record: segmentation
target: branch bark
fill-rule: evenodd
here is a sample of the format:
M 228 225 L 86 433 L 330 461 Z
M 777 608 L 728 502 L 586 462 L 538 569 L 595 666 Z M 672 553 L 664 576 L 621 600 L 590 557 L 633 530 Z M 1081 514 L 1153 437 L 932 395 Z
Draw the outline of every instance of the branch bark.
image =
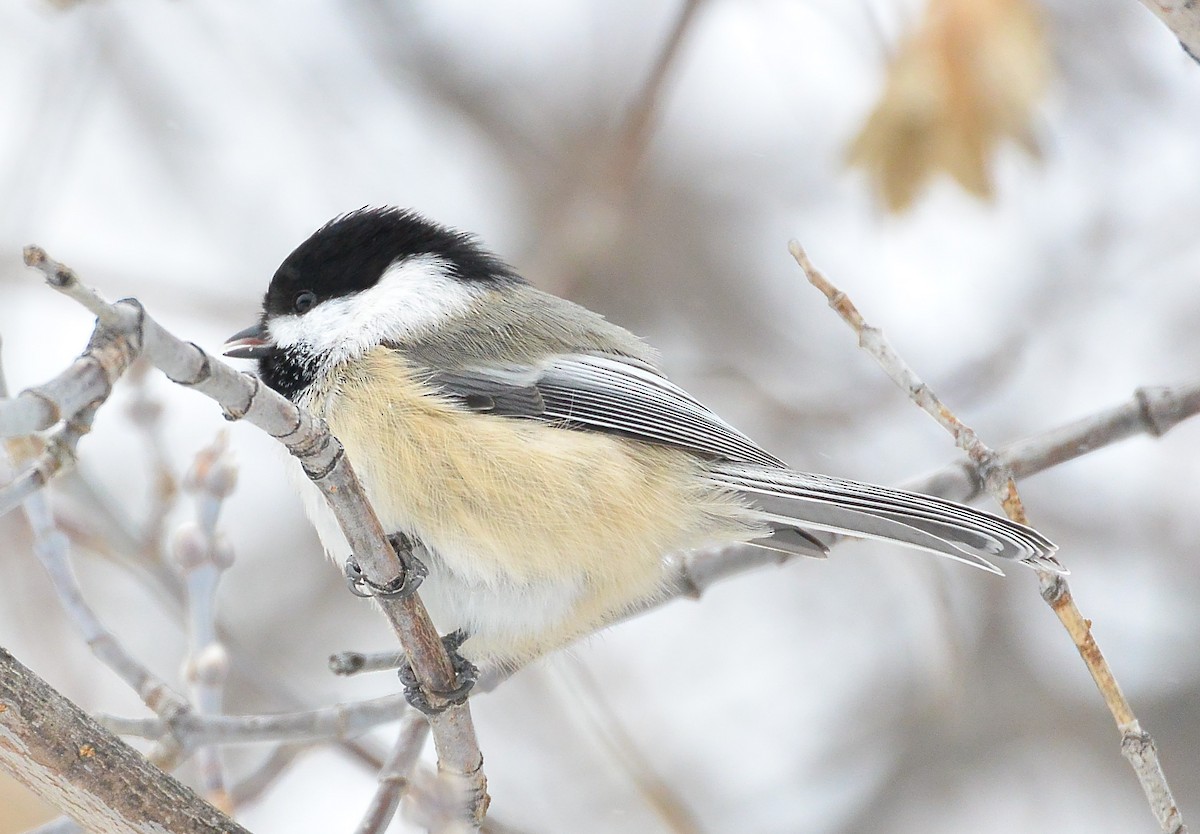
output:
M 101 834 L 129 834 L 134 831 L 158 834 L 250 834 L 244 829 L 102 727 L 0 647 L 0 766 L 41 798 L 65 812 L 87 830 Z

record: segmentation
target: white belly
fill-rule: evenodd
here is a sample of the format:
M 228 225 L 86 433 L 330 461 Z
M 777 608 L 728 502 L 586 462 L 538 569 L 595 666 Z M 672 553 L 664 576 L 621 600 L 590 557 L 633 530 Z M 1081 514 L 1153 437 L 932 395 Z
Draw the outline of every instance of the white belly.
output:
M 486 570 L 489 563 L 462 552 L 452 554 L 450 563 L 423 547 L 417 547 L 417 555 L 426 565 L 430 573 L 420 589 L 420 596 L 439 632 L 445 634 L 462 629 L 472 636 L 460 651 L 467 659 L 477 663 L 493 657 L 528 653 L 511 651 L 513 647 L 530 645 L 546 634 L 558 633 L 566 629 L 583 593 L 585 577 L 561 576 L 517 583 L 496 569 Z M 319 489 L 308 480 L 297 461 L 289 461 L 289 473 L 300 492 L 308 515 L 328 556 L 341 568 L 350 554 L 350 548 L 332 512 Z M 471 566 L 467 572 L 454 570 L 449 564 Z

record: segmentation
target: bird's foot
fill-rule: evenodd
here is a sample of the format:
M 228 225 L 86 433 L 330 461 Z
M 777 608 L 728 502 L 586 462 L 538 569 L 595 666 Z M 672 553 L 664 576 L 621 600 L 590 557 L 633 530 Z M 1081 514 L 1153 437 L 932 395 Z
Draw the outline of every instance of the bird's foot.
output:
M 428 574 L 428 568 L 414 553 L 414 542 L 404 533 L 396 533 L 387 537 L 401 564 L 403 570 L 394 578 L 383 584 L 377 583 L 367 578 L 353 555 L 348 557 L 344 566 L 344 572 L 347 584 L 351 592 L 357 596 L 367 598 L 372 597 L 394 599 L 400 599 L 410 596 L 416 592 Z
M 410 705 L 429 716 L 438 714 L 453 706 L 465 703 L 479 676 L 478 668 L 462 656 L 458 649 L 467 638 L 466 631 L 459 629 L 442 637 L 442 642 L 449 657 L 456 679 L 456 685 L 448 691 L 438 691 L 427 693 L 416 676 L 409 662 L 403 663 L 398 670 L 398 676 L 403 684 L 406 699 Z

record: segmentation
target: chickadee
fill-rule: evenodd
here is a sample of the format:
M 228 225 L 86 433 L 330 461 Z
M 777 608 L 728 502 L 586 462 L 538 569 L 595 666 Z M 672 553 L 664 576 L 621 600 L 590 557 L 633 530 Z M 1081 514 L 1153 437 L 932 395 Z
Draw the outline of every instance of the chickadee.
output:
M 466 632 L 461 654 L 469 661 L 516 665 L 592 631 L 660 592 L 663 555 L 738 542 L 820 558 L 827 549 L 809 530 L 880 539 L 938 553 L 996 572 L 990 557 L 1059 569 L 1052 543 L 1032 529 L 947 500 L 790 469 L 661 374 L 655 351 L 637 337 L 585 308 L 535 289 L 473 238 L 398 208 L 368 208 L 338 217 L 314 233 L 284 260 L 269 285 L 259 322 L 229 339 L 226 356 L 257 359 L 259 375 L 267 385 L 325 419 L 340 439 L 385 529 L 418 538 L 431 557 L 421 595 L 438 629 Z M 305 503 L 326 549 L 336 559 L 349 549 L 321 494 L 309 484 Z

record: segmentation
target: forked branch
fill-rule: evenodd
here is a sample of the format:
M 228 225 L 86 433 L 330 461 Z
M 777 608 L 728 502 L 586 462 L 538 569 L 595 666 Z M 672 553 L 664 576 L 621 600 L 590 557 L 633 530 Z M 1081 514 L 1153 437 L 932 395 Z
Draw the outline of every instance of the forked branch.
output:
M 932 390 L 898 354 L 880 329 L 868 324 L 848 297 L 815 268 L 800 245 L 793 241 L 788 248 L 812 285 L 824 294 L 832 307 L 858 336 L 860 346 L 874 358 L 889 377 L 919 406 L 947 430 L 975 464 L 987 488 L 1000 502 L 1011 519 L 1023 524 L 1029 523 L 1011 470 L 997 453 L 989 447 L 940 400 Z M 1085 619 L 1076 606 L 1064 576 L 1033 565 L 1037 573 L 1040 592 L 1067 630 L 1115 720 L 1122 737 L 1121 750 L 1133 767 L 1161 829 L 1168 834 L 1186 834 L 1186 827 L 1169 787 L 1152 738 L 1141 727 L 1091 632 L 1091 621 Z
M 302 464 L 307 474 L 326 496 L 367 579 L 382 588 L 403 574 L 404 566 L 386 536 L 341 447 L 322 422 L 259 383 L 254 377 L 240 374 L 192 344 L 181 341 L 156 323 L 134 299 L 111 304 L 78 280 L 73 272 L 35 247 L 26 248 L 26 263 L 42 272 L 48 284 L 96 314 L 99 320 L 92 346 L 73 367 L 46 386 L 0 401 L 0 436 L 22 436 L 49 427 L 103 399 L 134 356 L 142 354 L 176 383 L 193 388 L 218 402 L 229 419 L 246 419 L 280 441 Z M 430 718 L 440 769 L 450 783 L 456 780 L 462 794 L 465 821 L 477 828 L 487 808 L 486 782 L 469 708 L 455 704 Z M 440 639 L 417 595 L 377 599 L 407 654 L 420 683 L 436 704 L 436 693 L 454 689 L 456 678 Z

